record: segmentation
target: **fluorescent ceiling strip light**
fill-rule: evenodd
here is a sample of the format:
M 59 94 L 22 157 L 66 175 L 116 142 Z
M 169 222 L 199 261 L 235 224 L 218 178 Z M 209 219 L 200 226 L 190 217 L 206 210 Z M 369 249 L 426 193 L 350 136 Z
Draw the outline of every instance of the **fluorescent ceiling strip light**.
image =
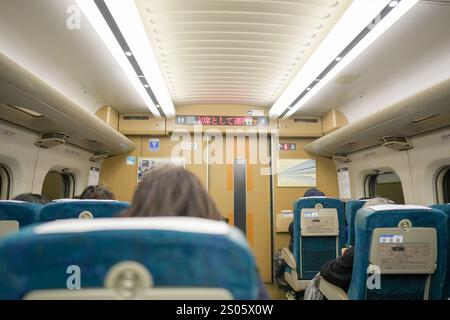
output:
M 341 18 L 309 60 L 307 62 L 270 110 L 270 117 L 276 117 L 285 114 L 283 118 L 287 118 L 293 114 L 315 95 L 320 89 L 332 79 L 349 64 L 382 34 L 388 29 L 420 0 L 403 0 L 396 5 L 381 21 L 374 25 L 374 28 L 349 52 L 343 57 L 339 56 L 342 52 L 374 19 L 385 8 L 393 1 L 386 0 L 376 0 L 372 1 L 360 0 L 355 0 Z M 317 78 L 334 60 L 336 64 L 321 80 L 314 82 Z M 295 105 L 291 105 L 303 91 L 307 92 Z M 313 82 L 314 86 L 310 87 Z
M 160 69 L 158 61 L 149 40 L 134 0 L 104 0 L 122 34 L 130 48 L 158 102 L 166 116 L 170 117 L 175 115 L 175 109 L 164 79 Z
M 296 112 L 303 106 L 321 89 L 361 54 L 398 20 L 416 4 L 420 0 L 402 0 L 395 9 L 390 12 L 382 21 L 377 24 L 375 28 L 368 33 L 349 53 L 345 55 L 333 69 L 306 95 L 294 106 L 289 110 L 283 118 L 288 118 Z
M 93 0 L 75 0 L 77 5 L 82 11 L 90 23 L 118 63 L 148 108 L 156 117 L 160 117 L 160 114 L 152 100 L 143 86 L 141 81 L 128 60 L 126 55 L 120 46 L 98 8 Z

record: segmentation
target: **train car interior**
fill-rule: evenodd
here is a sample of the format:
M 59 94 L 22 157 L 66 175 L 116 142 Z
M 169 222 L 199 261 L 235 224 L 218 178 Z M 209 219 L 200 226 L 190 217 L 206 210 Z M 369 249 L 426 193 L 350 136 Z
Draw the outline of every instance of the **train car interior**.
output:
M 0 300 L 294 300 L 296 304 L 306 300 L 446 300 L 450 299 L 450 31 L 450 0 L 0 0 Z

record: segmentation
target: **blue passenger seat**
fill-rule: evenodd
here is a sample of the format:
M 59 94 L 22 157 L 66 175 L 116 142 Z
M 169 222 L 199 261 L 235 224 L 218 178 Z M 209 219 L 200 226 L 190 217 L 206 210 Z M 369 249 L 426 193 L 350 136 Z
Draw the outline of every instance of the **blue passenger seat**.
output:
M 22 227 L 38 222 L 39 218 L 39 213 L 43 205 L 39 204 L 20 201 L 10 200 L 4 200 L 0 202 L 0 237 L 7 234 L 12 232 L 16 232 Z
M 45 222 L 62 219 L 72 219 L 109 218 L 114 217 L 120 214 L 120 212 L 129 207 L 129 203 L 125 202 L 110 200 L 67 200 L 63 201 L 58 201 L 47 204 L 40 212 L 40 222 Z
M 355 244 L 352 278 L 348 294 L 339 288 L 332 285 L 322 278 L 319 279 L 319 289 L 327 299 L 378 300 L 435 300 L 442 299 L 447 263 L 447 216 L 441 211 L 422 206 L 402 205 L 396 205 L 388 204 L 361 208 L 358 212 L 355 223 Z
M 362 208 L 367 200 L 351 200 L 346 203 L 345 212 L 346 219 L 348 226 L 348 237 L 347 246 L 349 247 L 354 245 L 355 241 L 355 219 L 357 211 Z
M 450 299 L 450 269 L 449 271 L 450 265 L 450 253 L 447 253 L 447 273 L 444 287 L 443 296 L 444 299 Z M 448 221 L 447 219 L 448 225 L 448 230 L 450 231 L 450 204 L 441 204 L 439 205 L 435 205 L 431 206 L 432 208 L 437 209 L 443 212 L 447 215 Z M 448 242 L 447 245 L 447 249 L 450 245 L 450 232 L 449 234 Z
M 0 243 L 0 299 L 218 299 L 258 299 L 259 280 L 255 260 L 242 233 L 237 229 L 223 222 L 191 217 L 154 217 L 149 218 L 93 219 L 60 220 L 29 227 L 15 234 L 7 236 Z M 78 284 L 82 290 L 68 290 L 68 287 L 77 289 Z
M 287 282 L 296 292 L 304 290 L 309 282 L 320 270 L 324 263 L 330 260 L 335 259 L 341 254 L 341 250 L 345 243 L 345 225 L 344 204 L 341 200 L 327 197 L 309 197 L 299 199 L 294 205 L 294 245 L 292 254 L 287 248 L 283 248 L 282 253 L 283 260 L 288 264 L 284 275 Z
M 400 205 L 387 204 L 362 208 L 358 212 L 355 223 L 355 243 L 352 279 L 348 293 L 328 282 L 321 276 L 318 281 L 319 290 L 328 300 L 437 300 L 442 299 L 442 295 L 447 265 L 447 216 L 441 211 L 422 206 Z
M 396 205 L 380 205 L 361 209 L 356 217 L 355 228 L 355 235 L 356 239 L 354 269 L 349 294 L 350 299 L 417 299 L 441 299 L 446 270 L 447 258 L 447 217 L 440 211 L 420 206 Z M 381 288 L 370 290 L 366 286 L 368 268 L 370 264 L 381 266 Z M 378 251 L 378 261 L 374 260 Z

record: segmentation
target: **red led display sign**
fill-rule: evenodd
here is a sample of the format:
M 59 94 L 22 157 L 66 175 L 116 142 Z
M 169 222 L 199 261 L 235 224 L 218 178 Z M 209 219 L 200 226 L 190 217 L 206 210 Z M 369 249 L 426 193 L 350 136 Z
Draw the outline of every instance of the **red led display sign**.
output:
M 176 124 L 181 125 L 191 125 L 214 126 L 245 126 L 264 127 L 268 127 L 269 120 L 268 117 L 237 116 L 206 116 L 176 116 Z

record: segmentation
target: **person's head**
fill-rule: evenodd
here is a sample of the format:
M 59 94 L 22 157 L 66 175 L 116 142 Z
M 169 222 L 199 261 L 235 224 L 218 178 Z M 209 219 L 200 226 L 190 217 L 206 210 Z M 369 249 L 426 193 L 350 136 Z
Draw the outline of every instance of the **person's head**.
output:
M 222 221 L 222 217 L 215 204 L 209 196 L 199 180 L 195 175 L 181 167 L 169 165 L 160 168 L 151 170 L 140 183 L 136 191 L 130 208 L 125 211 L 121 216 L 128 217 L 178 216 L 184 216 L 204 218 Z
M 29 193 L 23 193 L 13 198 L 13 200 L 20 201 L 28 202 L 33 203 L 42 204 L 44 205 L 50 202 L 45 196 L 39 194 Z
M 363 207 L 367 207 L 380 205 L 389 204 L 393 204 L 394 202 L 390 200 L 385 198 L 377 197 L 378 198 L 373 198 L 368 200 L 364 203 Z
M 85 189 L 82 193 L 79 198 L 87 200 L 87 199 L 100 200 L 115 200 L 115 196 L 113 192 L 109 189 L 107 187 L 98 185 L 99 186 L 90 186 Z
M 304 197 L 316 197 L 325 196 L 325 194 L 316 188 L 310 188 L 304 193 Z

